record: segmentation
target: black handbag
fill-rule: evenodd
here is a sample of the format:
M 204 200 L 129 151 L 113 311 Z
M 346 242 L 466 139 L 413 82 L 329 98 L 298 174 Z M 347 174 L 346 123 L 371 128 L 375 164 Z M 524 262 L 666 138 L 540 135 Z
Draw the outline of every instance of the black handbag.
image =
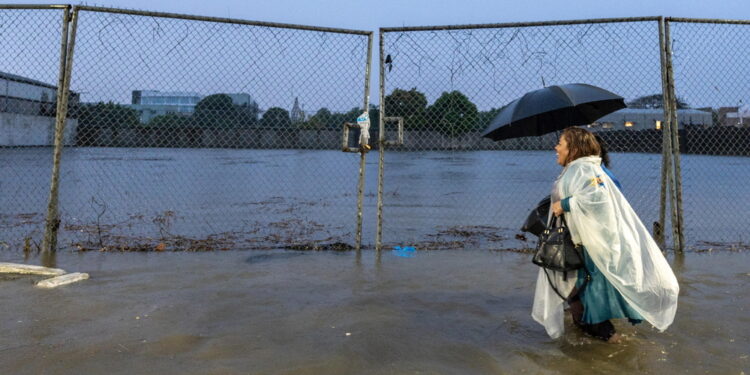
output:
M 540 234 L 538 244 L 532 262 L 537 265 L 546 269 L 566 273 L 565 277 L 567 277 L 567 272 L 577 270 L 584 267 L 584 262 L 581 245 L 577 245 L 573 243 L 569 229 L 566 224 L 564 215 L 557 217 L 553 216 L 550 220 L 546 229 Z
M 539 241 L 536 251 L 532 260 L 533 263 L 543 268 L 548 281 L 554 292 L 561 298 L 567 301 L 568 297 L 562 295 L 550 278 L 547 270 L 563 272 L 563 280 L 567 280 L 567 273 L 570 271 L 575 271 L 582 268 L 586 273 L 585 280 L 578 290 L 580 294 L 591 279 L 591 276 L 585 265 L 583 254 L 583 247 L 573 243 L 571 235 L 566 223 L 563 215 L 556 217 L 553 215 L 548 223 L 547 227 L 539 236 Z

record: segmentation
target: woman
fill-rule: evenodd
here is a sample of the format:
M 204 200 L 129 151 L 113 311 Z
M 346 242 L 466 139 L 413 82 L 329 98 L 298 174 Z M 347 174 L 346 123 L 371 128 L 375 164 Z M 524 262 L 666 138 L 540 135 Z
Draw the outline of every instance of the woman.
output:
M 569 300 L 574 321 L 588 333 L 608 341 L 618 341 L 618 336 L 609 320 L 613 318 L 627 318 L 634 323 L 644 319 L 663 332 L 672 322 L 676 311 L 679 287 L 675 277 L 659 248 L 609 175 L 602 169 L 601 148 L 592 133 L 580 128 L 568 128 L 562 134 L 556 147 L 557 161 L 564 168 L 553 186 L 551 215 L 564 215 L 574 243 L 583 245 L 587 269 L 579 271 L 579 278 L 565 278 L 562 273 L 549 272 L 549 282 L 543 270 L 539 269 L 532 316 L 543 325 L 551 337 L 559 337 L 563 332 L 563 302 L 550 286 L 550 281 L 565 295 L 573 295 Z M 583 284 L 588 271 L 590 279 L 578 294 L 576 287 Z

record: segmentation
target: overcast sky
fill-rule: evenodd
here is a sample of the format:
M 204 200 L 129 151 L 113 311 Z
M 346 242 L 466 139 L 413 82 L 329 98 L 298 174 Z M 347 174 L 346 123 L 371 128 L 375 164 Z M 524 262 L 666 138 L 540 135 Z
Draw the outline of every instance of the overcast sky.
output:
M 230 0 L 101 0 L 94 2 L 86 2 L 86 5 L 104 6 L 244 19 L 262 21 L 356 29 L 375 30 L 380 27 L 457 24 L 492 23 L 621 17 L 660 16 L 737 19 L 750 17 L 750 1 L 744 0 L 626 0 L 622 1 L 604 0 L 528 0 L 520 1 L 498 0 L 391 0 L 372 1 L 352 0 L 272 0 L 254 1 Z M 49 0 L 25 0 L 18 3 L 50 4 Z
M 386 85 L 386 91 L 417 86 L 427 93 L 430 103 L 443 91 L 462 90 L 483 109 L 501 105 L 527 90 L 538 88 L 544 78 L 547 83 L 588 82 L 605 86 L 629 99 L 660 91 L 658 56 L 653 47 L 655 32 L 638 27 L 634 33 L 649 36 L 641 42 L 634 40 L 632 31 L 626 28 L 615 38 L 600 38 L 603 42 L 590 41 L 572 53 L 586 52 L 585 60 L 568 54 L 559 44 L 598 36 L 582 27 L 571 27 L 554 42 L 543 32 L 528 31 L 524 45 L 510 46 L 526 54 L 514 57 L 502 50 L 505 71 L 497 68 L 498 54 L 483 54 L 482 47 L 490 41 L 511 40 L 511 32 L 476 32 L 464 44 L 454 43 L 455 37 L 441 34 L 427 50 L 434 55 L 427 56 L 405 40 L 387 40 L 387 52 L 395 55 L 394 71 Z M 320 0 L 299 1 L 285 0 L 246 1 L 234 0 L 101 0 L 88 5 L 241 19 L 248 20 L 374 31 L 376 36 L 379 27 L 477 24 L 603 18 L 653 16 L 732 19 L 750 18 L 750 0 L 701 1 L 696 0 L 630 1 L 588 0 L 580 1 L 399 0 L 368 1 Z M 307 109 L 312 110 L 325 106 L 343 111 L 354 105 L 349 92 L 359 92 L 360 73 L 351 71 L 351 77 L 336 76 L 336 69 L 317 66 L 285 71 L 268 63 L 261 66 L 266 72 L 259 78 L 236 74 L 243 67 L 214 59 L 203 64 L 223 65 L 212 73 L 196 73 L 182 67 L 201 63 L 186 50 L 181 67 L 186 77 L 168 75 L 179 69 L 160 71 L 155 79 L 142 74 L 160 66 L 155 62 L 174 46 L 184 48 L 181 27 L 177 24 L 163 35 L 176 37 L 161 50 L 125 53 L 106 45 L 107 58 L 97 59 L 103 52 L 85 44 L 85 40 L 101 39 L 101 32 L 105 27 L 112 32 L 110 40 L 126 47 L 128 42 L 119 40 L 121 35 L 130 35 L 133 40 L 148 40 L 146 36 L 133 36 L 132 30 L 116 29 L 107 24 L 94 28 L 99 34 L 80 29 L 73 89 L 83 93 L 83 100 L 111 100 L 127 102 L 133 89 L 167 89 L 207 93 L 221 91 L 258 93 L 281 87 L 276 97 L 267 97 L 261 106 L 288 105 L 299 95 Z M 740 50 L 750 50 L 750 26 L 730 29 L 732 35 L 719 28 L 710 30 L 710 38 L 699 39 L 692 37 L 705 28 L 674 27 L 676 73 L 678 94 L 696 106 L 714 106 L 733 105 L 743 98 L 750 99 L 750 66 Z M 330 103 L 316 102 L 319 98 L 310 77 L 333 81 L 347 79 L 352 89 L 334 90 L 341 98 L 325 94 Z M 210 46 L 222 51 L 237 49 L 232 56 L 242 56 L 242 37 L 226 47 L 217 45 L 235 37 L 231 28 L 223 28 L 227 36 L 212 40 Z M 350 57 L 349 66 L 360 64 L 361 49 L 355 48 L 353 42 L 331 39 L 327 48 L 341 47 Z M 492 66 L 492 83 L 506 87 L 504 92 L 482 91 L 481 82 L 488 70 L 480 64 L 486 58 Z M 378 103 L 378 47 L 375 39 L 370 102 Z M 415 57 L 428 62 L 410 72 L 403 63 Z M 465 81 L 445 83 L 450 72 L 463 70 Z M 470 71 L 455 58 L 473 52 Z M 17 61 L 17 68 L 8 63 L 5 69 L 23 74 L 28 63 Z M 55 69 L 45 69 L 39 79 L 54 82 Z M 720 52 L 710 51 L 706 46 L 724 46 Z M 46 4 L 50 1 L 27 0 L 23 3 Z M 120 72 L 112 61 L 120 61 L 124 70 Z M 193 38 L 194 52 L 202 40 Z M 289 51 L 274 51 L 271 45 L 268 49 L 281 56 Z M 274 40 L 275 36 L 263 35 L 260 40 Z M 191 36 L 215 31 L 202 29 Z M 428 41 L 423 38 L 417 45 L 426 46 Z M 227 80 L 214 79 L 217 72 Z M 537 66 L 525 64 L 531 58 Z M 648 50 L 638 57 L 639 48 Z M 289 83 L 281 83 L 281 78 L 289 78 Z M 48 64 L 54 68 L 54 55 Z M 89 48 L 90 56 L 81 54 Z M 611 27 L 601 33 L 619 29 Z M 639 47 L 648 42 L 652 47 Z M 150 85 L 137 80 L 156 83 Z

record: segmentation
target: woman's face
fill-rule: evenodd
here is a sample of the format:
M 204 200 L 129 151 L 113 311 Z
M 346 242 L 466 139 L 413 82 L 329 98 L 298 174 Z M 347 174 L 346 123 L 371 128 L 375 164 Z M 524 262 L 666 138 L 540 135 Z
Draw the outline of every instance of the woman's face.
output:
M 564 166 L 569 153 L 568 145 L 567 141 L 563 135 L 561 135 L 558 144 L 554 147 L 557 154 L 557 163 L 562 166 Z

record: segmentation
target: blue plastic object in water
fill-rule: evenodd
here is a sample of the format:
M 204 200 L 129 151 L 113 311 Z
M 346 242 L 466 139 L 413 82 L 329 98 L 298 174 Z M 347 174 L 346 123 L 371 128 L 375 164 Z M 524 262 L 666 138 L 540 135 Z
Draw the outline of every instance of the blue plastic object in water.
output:
M 399 246 L 395 246 L 393 252 L 393 254 L 397 256 L 402 257 L 410 258 L 415 256 L 416 254 L 415 248 L 410 246 L 403 247 L 403 248 Z

